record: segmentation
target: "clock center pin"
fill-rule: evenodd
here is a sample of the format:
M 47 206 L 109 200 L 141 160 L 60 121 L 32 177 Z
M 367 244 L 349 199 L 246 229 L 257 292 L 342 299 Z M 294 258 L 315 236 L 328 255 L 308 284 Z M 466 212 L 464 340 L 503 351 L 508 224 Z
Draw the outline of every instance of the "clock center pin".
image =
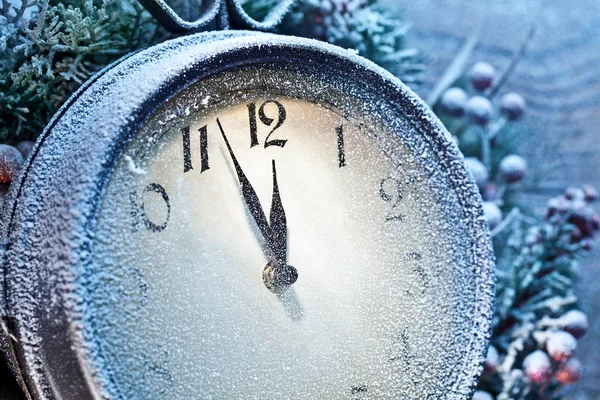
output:
M 272 292 L 278 294 L 284 293 L 291 285 L 297 281 L 298 277 L 298 273 L 296 268 L 290 265 L 278 263 L 270 262 L 265 267 L 262 275 L 265 286 Z

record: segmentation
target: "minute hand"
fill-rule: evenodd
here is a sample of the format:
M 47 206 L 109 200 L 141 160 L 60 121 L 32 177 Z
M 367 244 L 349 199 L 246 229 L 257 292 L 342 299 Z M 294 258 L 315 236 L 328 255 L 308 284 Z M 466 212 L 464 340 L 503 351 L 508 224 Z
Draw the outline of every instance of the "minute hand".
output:
M 271 252 L 276 253 L 273 238 L 273 234 L 257 195 L 242 169 L 235 156 L 220 122 L 218 118 L 216 120 L 235 168 L 241 188 L 243 198 L 250 212 L 265 240 Z
M 272 160 L 273 178 L 273 191 L 270 214 L 270 224 L 273 246 L 272 251 L 274 252 L 277 262 L 281 265 L 287 265 L 287 222 L 285 213 L 278 188 L 275 160 Z

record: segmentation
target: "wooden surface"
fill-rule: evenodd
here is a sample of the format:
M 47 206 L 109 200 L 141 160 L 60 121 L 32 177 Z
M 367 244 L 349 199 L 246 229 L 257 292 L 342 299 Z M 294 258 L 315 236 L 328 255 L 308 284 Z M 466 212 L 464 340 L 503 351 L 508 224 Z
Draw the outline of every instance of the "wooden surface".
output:
M 531 26 L 537 28 L 526 52 L 506 84 L 505 89 L 521 93 L 528 101 L 528 111 L 522 123 L 524 128 L 521 153 L 529 162 L 534 176 L 540 181 L 524 194 L 525 200 L 541 208 L 546 199 L 561 192 L 564 187 L 580 183 L 590 183 L 600 189 L 600 4 L 598 0 L 551 1 L 503 0 L 486 1 L 464 0 L 433 0 L 405 1 L 401 2 L 405 19 L 414 25 L 408 43 L 427 52 L 429 59 L 426 81 L 417 90 L 424 98 L 467 38 L 479 29 L 482 38 L 473 55 L 473 61 L 489 61 L 501 71 L 507 67 Z M 581 263 L 581 280 L 578 287 L 583 309 L 590 316 L 591 328 L 587 336 L 580 342 L 577 357 L 584 363 L 585 375 L 581 383 L 568 395 L 568 399 L 600 399 L 600 254 L 598 241 L 595 251 Z

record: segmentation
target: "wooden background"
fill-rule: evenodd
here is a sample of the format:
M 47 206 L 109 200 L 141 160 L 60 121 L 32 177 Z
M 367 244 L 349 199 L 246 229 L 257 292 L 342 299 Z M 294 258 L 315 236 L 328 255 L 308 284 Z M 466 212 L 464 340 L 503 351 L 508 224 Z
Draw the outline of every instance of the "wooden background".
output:
M 420 0 L 400 2 L 404 18 L 413 25 L 409 38 L 409 44 L 427 52 L 428 65 L 425 83 L 415 90 L 424 98 L 467 39 L 479 29 L 481 38 L 473 56 L 473 61 L 489 61 L 500 71 L 505 69 L 533 25 L 537 29 L 524 55 L 506 84 L 504 89 L 521 93 L 528 101 L 528 111 L 522 123 L 524 127 L 521 153 L 528 161 L 537 182 L 524 192 L 524 201 L 541 208 L 549 197 L 558 194 L 567 186 L 582 183 L 590 183 L 600 189 L 600 1 L 596 0 L 492 0 Z M 600 399 L 600 250 L 600 242 L 596 242 L 596 247 L 591 256 L 581 262 L 581 277 L 578 288 L 583 308 L 590 318 L 591 328 L 579 345 L 577 356 L 583 363 L 585 368 L 583 381 L 566 397 L 570 399 Z

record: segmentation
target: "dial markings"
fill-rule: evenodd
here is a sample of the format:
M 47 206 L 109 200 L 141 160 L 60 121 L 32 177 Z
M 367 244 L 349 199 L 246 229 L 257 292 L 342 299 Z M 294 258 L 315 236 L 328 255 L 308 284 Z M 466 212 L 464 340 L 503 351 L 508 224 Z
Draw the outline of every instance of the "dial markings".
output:
M 185 173 L 193 169 L 191 158 L 190 132 L 190 128 L 191 127 L 187 126 L 182 128 L 181 129 L 183 144 L 183 151 L 184 169 L 184 173 Z
M 364 399 L 369 390 L 367 385 L 360 385 L 351 387 L 350 392 L 352 396 L 352 400 L 359 400 Z
M 194 169 L 192 161 L 191 149 L 190 126 L 182 127 L 181 129 L 183 145 L 183 153 L 184 173 Z M 198 129 L 199 133 L 200 143 L 201 171 L 200 172 L 202 173 L 210 168 L 209 164 L 208 147 L 207 124 Z
M 169 197 L 164 187 L 157 183 L 148 184 L 141 195 L 141 201 L 138 205 L 138 197 L 136 192 L 130 193 L 131 212 L 130 213 L 133 219 L 133 232 L 137 231 L 139 228 L 139 219 L 143 222 L 147 229 L 153 232 L 161 232 L 166 228 L 170 218 L 171 210 L 171 206 Z M 157 193 L 165 204 L 167 209 L 165 220 L 163 223 L 159 224 L 151 220 L 147 214 L 145 203 L 147 193 L 151 193 L 152 192 Z
M 393 363 L 401 363 L 404 370 L 410 370 L 414 356 L 411 353 L 411 347 L 409 335 L 408 328 L 403 328 L 397 335 L 391 345 L 389 349 L 388 358 L 388 362 Z
M 265 109 L 267 105 L 272 104 L 276 105 L 278 114 L 277 115 L 277 122 L 271 131 L 267 135 L 264 145 L 265 148 L 272 146 L 284 147 L 288 140 L 289 139 L 270 139 L 272 134 L 283 125 L 287 117 L 287 113 L 285 107 L 279 102 L 275 100 L 267 100 L 262 104 L 258 110 L 258 116 L 262 124 L 267 126 L 271 126 L 275 119 L 267 116 Z M 247 105 L 249 115 L 250 137 L 250 146 L 251 148 L 259 144 L 258 139 L 258 129 L 256 115 L 256 103 L 251 103 Z
M 208 141 L 207 132 L 207 125 L 203 125 L 199 130 L 200 136 L 200 144 L 201 166 L 201 173 L 209 169 Z
M 397 208 L 401 203 L 404 197 L 404 186 L 400 179 L 391 177 L 388 177 L 381 180 L 379 187 L 379 191 L 381 199 L 386 202 L 392 203 L 392 207 L 386 215 L 385 220 L 386 222 L 395 221 L 399 221 L 403 222 L 406 218 L 406 215 L 401 213 Z
M 250 148 L 259 145 L 258 138 L 257 130 L 256 109 L 256 103 L 251 103 L 247 105 L 249 117 L 250 135 Z
M 337 127 L 336 126 L 337 140 L 338 155 L 339 167 L 341 168 L 345 166 L 346 165 L 345 156 L 344 138 L 343 129 L 343 125 L 341 125 Z

